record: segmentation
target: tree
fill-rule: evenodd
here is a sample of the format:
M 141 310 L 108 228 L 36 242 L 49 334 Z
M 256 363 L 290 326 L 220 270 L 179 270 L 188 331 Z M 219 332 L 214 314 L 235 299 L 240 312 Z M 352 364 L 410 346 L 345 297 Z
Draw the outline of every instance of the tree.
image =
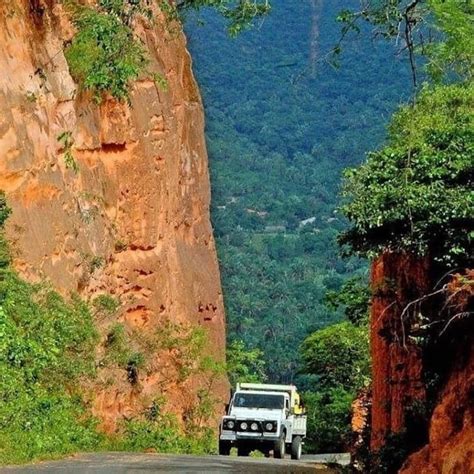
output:
M 315 382 L 311 390 L 303 394 L 308 413 L 308 445 L 312 451 L 333 452 L 344 450 L 349 440 L 351 405 L 359 390 L 367 386 L 370 379 L 370 371 L 368 333 L 366 326 L 355 326 L 348 321 L 344 321 L 315 332 L 308 337 L 301 346 L 301 354 L 303 361 L 305 373 L 314 376 Z
M 350 419 L 351 406 L 354 396 L 352 392 L 348 391 L 341 387 L 337 386 L 329 389 L 307 392 L 303 394 L 304 405 L 307 410 L 308 422 L 307 430 L 308 436 L 305 442 L 306 449 L 310 452 L 321 452 L 325 453 L 340 452 L 345 450 L 349 442 L 351 428 Z
M 346 318 L 352 323 L 357 325 L 366 323 L 368 319 L 368 312 L 370 304 L 371 294 L 368 284 L 368 282 L 356 276 L 346 280 L 339 291 L 329 291 L 326 293 L 325 302 L 330 309 L 337 310 L 339 307 L 343 307 Z
M 341 243 L 348 246 L 351 251 L 367 257 L 373 257 L 384 250 L 399 251 L 409 251 L 419 255 L 429 255 L 436 261 L 448 267 L 462 266 L 473 252 L 474 202 L 473 180 L 474 132 L 474 118 L 472 111 L 474 87 L 471 83 L 425 88 L 418 98 L 416 104 L 404 107 L 393 118 L 387 145 L 381 151 L 370 153 L 366 163 L 345 173 L 344 197 L 347 203 L 341 209 L 351 222 L 351 227 L 341 235 Z
M 186 13 L 188 10 L 198 10 L 205 7 L 209 7 L 214 9 L 226 19 L 229 33 L 232 37 L 238 34 L 244 29 L 249 27 L 256 18 L 261 17 L 269 13 L 271 9 L 269 0 L 240 0 L 236 1 L 228 0 L 184 0 L 173 2 L 166 0 L 161 1 L 168 10 L 179 16 L 179 11 Z M 173 7 L 176 2 L 177 8 Z
M 237 383 L 241 382 L 256 383 L 260 383 L 265 380 L 264 363 L 262 358 L 263 354 L 259 349 L 248 350 L 243 341 L 234 341 L 227 346 L 227 371 L 230 383 L 232 387 L 235 387 Z
M 368 383 L 370 370 L 368 344 L 368 336 L 366 327 L 356 327 L 349 322 L 345 321 L 314 332 L 302 344 L 301 351 L 305 372 L 317 376 L 318 387 L 325 389 L 331 389 L 338 386 L 353 392 L 363 387 Z
M 438 79 L 445 77 L 453 72 L 460 77 L 466 80 L 472 79 L 474 68 L 474 5 L 468 0 L 385 0 L 373 2 L 361 0 L 359 10 L 345 10 L 341 12 L 338 18 L 343 24 L 341 42 L 333 49 L 336 54 L 340 53 L 342 40 L 351 31 L 361 32 L 361 23 L 368 23 L 373 29 L 374 36 L 398 41 L 402 38 L 400 51 L 408 54 L 414 86 L 418 85 L 417 55 L 423 55 L 427 60 L 428 71 Z

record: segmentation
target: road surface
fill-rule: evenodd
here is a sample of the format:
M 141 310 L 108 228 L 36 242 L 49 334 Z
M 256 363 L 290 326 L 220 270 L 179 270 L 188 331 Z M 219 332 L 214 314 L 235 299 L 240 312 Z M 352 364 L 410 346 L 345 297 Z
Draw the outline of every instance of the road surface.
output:
M 0 468 L 0 473 L 11 474 L 39 474 L 44 473 L 65 474 L 144 474 L 157 472 L 162 473 L 243 473 L 247 474 L 256 473 L 273 473 L 304 474 L 309 473 L 336 474 L 337 470 L 331 469 L 309 457 L 300 461 L 293 461 L 289 459 L 280 460 L 269 458 L 243 458 L 220 456 L 185 456 L 130 453 L 96 453 L 76 455 L 63 460 L 43 462 L 32 465 Z

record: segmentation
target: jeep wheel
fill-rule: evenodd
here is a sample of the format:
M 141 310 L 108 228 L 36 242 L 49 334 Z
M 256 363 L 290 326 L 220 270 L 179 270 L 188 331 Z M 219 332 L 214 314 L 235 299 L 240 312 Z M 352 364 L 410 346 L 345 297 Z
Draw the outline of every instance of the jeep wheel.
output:
M 274 458 L 279 459 L 283 459 L 285 456 L 286 449 L 285 440 L 285 434 L 282 434 L 282 435 L 279 440 L 275 441 L 273 450 L 274 452 Z
M 231 444 L 229 441 L 219 440 L 219 455 L 224 455 L 226 456 L 230 455 L 231 448 Z
M 302 439 L 300 436 L 296 436 L 295 438 L 294 436 L 291 446 L 291 459 L 296 460 L 300 460 L 302 452 Z
M 240 445 L 237 449 L 237 453 L 239 457 L 245 457 L 249 456 L 250 452 L 250 449 L 246 447 L 240 447 Z

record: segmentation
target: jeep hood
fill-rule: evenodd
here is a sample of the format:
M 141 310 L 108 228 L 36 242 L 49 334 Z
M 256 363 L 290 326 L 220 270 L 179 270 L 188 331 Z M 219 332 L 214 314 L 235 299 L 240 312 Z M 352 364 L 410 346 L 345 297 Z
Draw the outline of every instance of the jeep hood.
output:
M 228 416 L 236 417 L 238 419 L 243 419 L 266 420 L 281 420 L 283 411 L 276 409 L 270 409 L 248 408 L 232 407 L 231 413 Z

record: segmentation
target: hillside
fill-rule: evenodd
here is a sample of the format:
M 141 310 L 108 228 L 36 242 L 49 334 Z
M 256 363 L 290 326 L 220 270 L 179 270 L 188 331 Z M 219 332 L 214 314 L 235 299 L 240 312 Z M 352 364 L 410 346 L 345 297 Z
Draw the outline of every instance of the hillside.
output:
M 210 156 L 212 191 L 212 218 L 218 245 L 227 315 L 229 340 L 243 340 L 249 348 L 262 348 L 267 367 L 267 375 L 273 381 L 293 381 L 300 367 L 298 346 L 309 333 L 343 317 L 340 313 L 330 311 L 323 302 L 327 290 L 338 290 L 349 276 L 358 275 L 367 281 L 367 264 L 356 259 L 342 260 L 336 242 L 337 234 L 347 226 L 344 219 L 336 213 L 342 170 L 362 162 L 365 153 L 383 142 L 386 125 L 393 110 L 411 94 L 411 85 L 407 65 L 402 58 L 393 60 L 394 49 L 388 44 L 378 43 L 363 35 L 352 37 L 345 45 L 338 65 L 333 64 L 329 52 L 339 38 L 341 26 L 335 19 L 341 10 L 359 2 L 330 1 L 310 1 L 288 2 L 277 0 L 272 3 L 272 13 L 252 29 L 233 39 L 227 37 L 220 18 L 210 12 L 199 15 L 205 26 L 189 19 L 186 28 L 195 71 L 202 90 L 206 112 L 206 133 Z

